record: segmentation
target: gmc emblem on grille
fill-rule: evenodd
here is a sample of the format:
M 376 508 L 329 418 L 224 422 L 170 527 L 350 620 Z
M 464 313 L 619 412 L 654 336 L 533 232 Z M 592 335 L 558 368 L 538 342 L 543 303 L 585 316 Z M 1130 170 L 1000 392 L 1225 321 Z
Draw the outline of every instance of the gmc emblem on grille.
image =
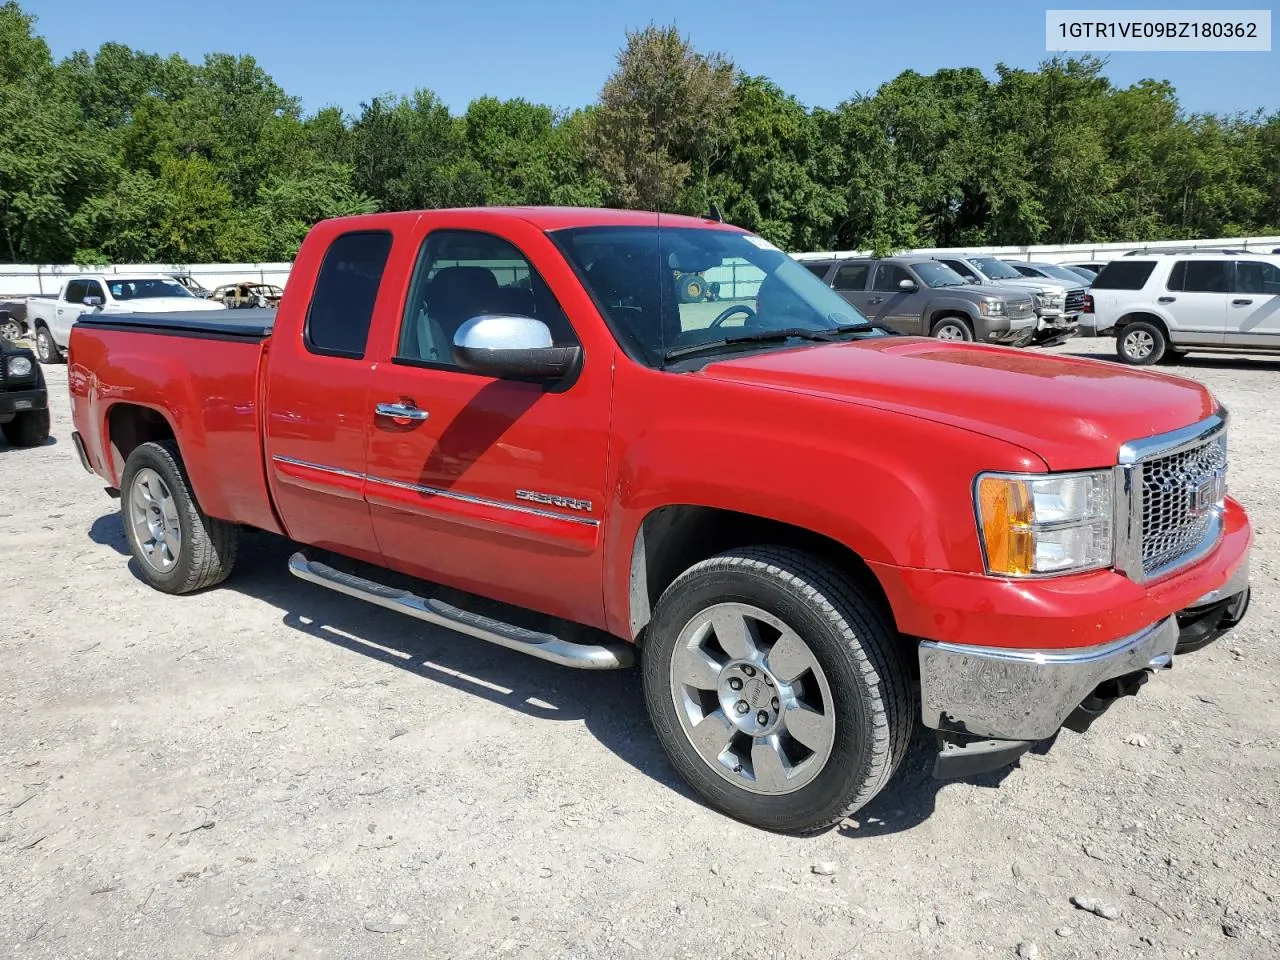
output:
M 1216 473 L 1214 475 L 1189 488 L 1189 512 L 1194 516 L 1199 516 L 1208 512 L 1222 497 L 1223 476 Z

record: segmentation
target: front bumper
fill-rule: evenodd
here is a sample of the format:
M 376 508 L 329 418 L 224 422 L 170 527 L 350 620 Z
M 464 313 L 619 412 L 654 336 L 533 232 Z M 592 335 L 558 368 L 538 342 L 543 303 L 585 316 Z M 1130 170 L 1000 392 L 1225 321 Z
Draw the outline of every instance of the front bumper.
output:
M 1074 710 L 1105 681 L 1170 665 L 1180 632 L 1173 615 L 1139 632 L 1110 643 L 1067 650 L 1021 650 L 948 644 L 924 641 L 919 646 L 922 712 L 925 725 L 939 731 L 1000 740 L 1038 741 L 1054 736 Z
M 46 409 L 48 405 L 47 396 L 47 389 L 42 386 L 24 390 L 13 389 L 9 390 L 0 390 L 0 416 L 6 417 L 19 413 Z
M 1117 640 L 1088 647 L 1064 649 L 1007 649 L 921 640 L 918 651 L 923 724 L 938 732 L 939 752 L 934 771 L 939 778 L 960 777 L 989 772 L 1012 762 L 1037 742 L 1054 736 L 1064 726 L 1082 732 L 1119 697 L 1136 694 L 1153 671 L 1171 666 L 1175 655 L 1204 647 L 1242 621 L 1250 602 L 1249 567 L 1247 558 L 1223 584 L 1196 599 L 1190 606 L 1141 630 Z
M 1025 317 L 990 316 L 980 315 L 977 321 L 976 334 L 979 341 L 1004 344 L 1017 342 L 1034 333 L 1037 323 L 1036 315 L 1032 314 Z

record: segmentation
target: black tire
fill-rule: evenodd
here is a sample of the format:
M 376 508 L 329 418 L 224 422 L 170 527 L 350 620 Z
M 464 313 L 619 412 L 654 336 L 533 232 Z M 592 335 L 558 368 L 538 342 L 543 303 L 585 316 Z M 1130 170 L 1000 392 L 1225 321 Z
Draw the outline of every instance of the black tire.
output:
M 1117 356 L 1123 361 L 1132 365 L 1145 366 L 1159 363 L 1168 349 L 1168 342 L 1163 330 L 1156 324 L 1143 320 L 1127 323 L 1117 334 L 1116 343 Z
M 176 443 L 171 440 L 140 444 L 127 458 L 121 482 L 121 516 L 127 540 L 143 579 L 155 589 L 172 594 L 186 594 L 212 586 L 224 580 L 231 573 L 237 554 L 239 530 L 235 524 L 207 516 L 195 501 Z M 137 476 L 146 467 L 158 474 L 174 498 L 181 536 L 181 544 L 171 570 L 161 572 L 147 559 L 130 518 L 131 500 Z
M 884 615 L 845 574 L 809 554 L 783 547 L 751 547 L 731 551 L 693 565 L 670 585 L 659 600 L 642 649 L 642 671 L 648 712 L 666 753 L 681 775 L 712 807 L 739 820 L 767 830 L 790 833 L 813 833 L 829 828 L 869 802 L 885 786 L 902 761 L 914 726 L 914 688 L 894 630 Z M 758 794 L 735 784 L 707 764 L 684 731 L 675 702 L 672 662 L 682 630 L 706 609 L 725 602 L 755 606 L 789 625 L 802 639 L 828 679 L 834 717 L 834 735 L 829 755 L 814 778 L 790 793 Z
M 16 413 L 11 421 L 0 426 L 6 441 L 13 447 L 36 447 L 44 444 L 48 439 L 50 431 L 50 415 L 48 409 Z
M 934 338 L 955 341 L 971 341 L 975 339 L 973 328 L 967 319 L 956 316 L 949 316 L 938 319 L 933 323 L 930 333 Z
M 44 324 L 38 324 L 35 333 L 35 348 L 37 357 L 42 364 L 49 365 L 64 363 L 65 358 L 62 352 L 53 339 L 51 334 Z

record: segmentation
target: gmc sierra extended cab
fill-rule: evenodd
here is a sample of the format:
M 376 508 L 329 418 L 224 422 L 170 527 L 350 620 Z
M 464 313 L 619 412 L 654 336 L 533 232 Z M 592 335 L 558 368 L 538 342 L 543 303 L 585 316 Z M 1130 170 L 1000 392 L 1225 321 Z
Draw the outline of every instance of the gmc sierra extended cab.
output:
M 76 446 L 85 466 L 119 494 L 125 534 L 142 575 L 157 589 L 180 594 L 215 585 L 231 573 L 241 527 L 272 531 L 300 544 L 288 567 L 305 581 L 566 666 L 608 670 L 640 662 L 646 705 L 670 761 L 713 807 L 766 829 L 801 832 L 823 829 L 865 804 L 891 780 L 918 722 L 937 731 L 939 777 L 996 769 L 1067 725 L 1077 729 L 1173 660 L 1179 645 L 1203 645 L 1238 622 L 1248 606 L 1251 529 L 1244 508 L 1226 493 L 1227 415 L 1204 386 L 1166 375 L 991 346 L 900 335 L 867 319 L 800 264 L 755 235 L 716 221 L 620 210 L 492 209 L 374 214 L 319 223 L 304 240 L 278 312 L 85 315 L 72 328 L 69 359 Z M 711 272 L 722 279 L 717 301 L 681 302 L 676 277 Z M 511 608 L 510 620 L 445 602 L 431 582 Z

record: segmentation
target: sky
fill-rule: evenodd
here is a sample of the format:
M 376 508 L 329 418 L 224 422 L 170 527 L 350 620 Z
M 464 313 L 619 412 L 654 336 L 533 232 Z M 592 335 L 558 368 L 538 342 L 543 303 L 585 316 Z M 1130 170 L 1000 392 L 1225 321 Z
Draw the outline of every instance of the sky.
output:
M 747 73 L 766 75 L 808 106 L 832 107 L 858 93 L 869 93 L 907 68 L 926 74 L 945 67 L 977 66 L 990 77 L 997 63 L 1032 69 L 1045 57 L 1045 9 L 1241 9 L 1251 4 L 1177 3 L 1036 2 L 1005 0 L 875 2 L 756 0 L 686 0 L 682 4 L 665 0 L 453 0 L 213 0 L 20 0 L 57 58 L 110 41 L 161 54 L 178 53 L 197 63 L 209 52 L 250 53 L 287 93 L 300 98 L 307 113 L 333 104 L 353 113 L 375 95 L 430 88 L 456 113 L 478 96 L 517 97 L 558 107 L 584 106 L 596 97 L 630 29 L 674 23 L 701 51 L 722 51 Z M 1106 74 L 1120 87 L 1151 77 L 1172 81 L 1185 111 L 1223 113 L 1280 110 L 1280 50 L 1262 53 L 1155 52 L 1110 54 Z

